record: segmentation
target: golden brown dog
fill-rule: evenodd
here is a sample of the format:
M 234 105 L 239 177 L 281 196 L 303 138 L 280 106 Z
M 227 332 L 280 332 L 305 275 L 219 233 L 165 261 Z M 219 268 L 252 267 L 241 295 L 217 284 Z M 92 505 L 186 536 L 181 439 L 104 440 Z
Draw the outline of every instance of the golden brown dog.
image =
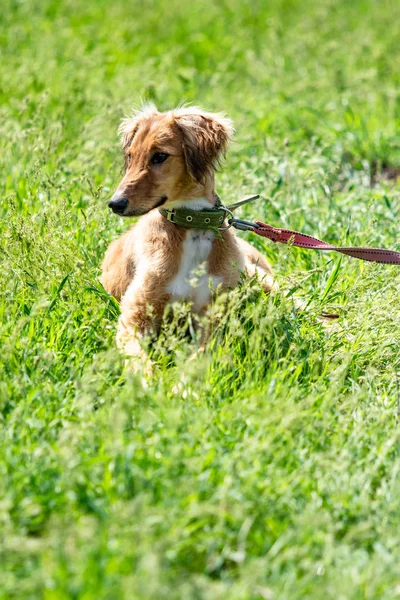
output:
M 145 332 L 159 326 L 167 303 L 179 300 L 189 301 L 194 312 L 201 314 L 211 302 L 212 290 L 232 288 L 237 285 L 242 272 L 252 276 L 257 273 L 265 290 L 270 291 L 273 285 L 272 271 L 268 262 L 255 248 L 236 236 L 232 229 L 221 230 L 218 236 L 214 232 L 182 228 L 169 221 L 157 208 L 173 208 L 184 207 L 197 210 L 213 207 L 217 199 L 214 184 L 215 168 L 225 151 L 233 130 L 232 122 L 223 115 L 208 113 L 194 107 L 183 107 L 161 114 L 154 105 L 148 105 L 122 122 L 120 129 L 125 160 L 125 174 L 109 205 L 114 212 L 124 217 L 144 215 L 132 228 L 111 244 L 106 253 L 102 267 L 102 283 L 107 291 L 121 302 L 121 314 L 118 325 L 117 345 L 131 356 L 143 355 L 140 341 Z

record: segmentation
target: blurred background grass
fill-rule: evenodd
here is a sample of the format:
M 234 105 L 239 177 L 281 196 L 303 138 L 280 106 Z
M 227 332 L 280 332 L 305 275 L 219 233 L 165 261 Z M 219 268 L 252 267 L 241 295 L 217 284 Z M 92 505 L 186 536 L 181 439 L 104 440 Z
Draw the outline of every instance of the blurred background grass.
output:
M 113 345 L 118 307 L 102 291 L 97 278 L 105 247 L 129 224 L 108 214 L 107 201 L 121 174 L 122 163 L 115 130 L 121 117 L 144 98 L 165 110 L 185 101 L 230 114 L 238 130 L 216 189 L 227 203 L 250 193 L 261 193 L 262 201 L 240 210 L 242 215 L 302 230 L 338 243 L 380 245 L 398 249 L 400 138 L 399 2 L 366 0 L 193 2 L 17 1 L 4 1 L 0 13 L 0 217 L 1 286 L 0 447 L 1 598 L 233 598 L 390 598 L 399 597 L 399 438 L 397 420 L 399 349 L 398 269 L 287 248 L 252 239 L 274 263 L 282 290 L 310 300 L 309 313 L 295 316 L 289 297 L 265 298 L 255 289 L 246 287 L 232 295 L 230 311 L 204 357 L 188 364 L 194 345 L 169 329 L 158 343 L 159 367 L 150 382 L 126 374 Z M 340 324 L 327 331 L 315 318 L 323 308 L 341 313 Z

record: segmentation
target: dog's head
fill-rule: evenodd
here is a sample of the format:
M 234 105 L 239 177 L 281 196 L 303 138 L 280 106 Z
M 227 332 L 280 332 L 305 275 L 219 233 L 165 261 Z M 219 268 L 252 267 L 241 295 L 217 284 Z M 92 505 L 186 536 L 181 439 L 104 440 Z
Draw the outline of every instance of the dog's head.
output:
M 213 176 L 214 171 L 224 153 L 233 130 L 232 121 L 219 114 L 207 113 L 196 107 L 184 107 L 161 114 L 154 105 L 147 105 L 130 118 L 123 119 L 120 130 L 125 161 L 125 174 L 109 204 L 110 209 L 122 216 L 136 216 L 145 214 L 154 208 L 180 200 L 188 200 L 202 196 L 205 186 Z

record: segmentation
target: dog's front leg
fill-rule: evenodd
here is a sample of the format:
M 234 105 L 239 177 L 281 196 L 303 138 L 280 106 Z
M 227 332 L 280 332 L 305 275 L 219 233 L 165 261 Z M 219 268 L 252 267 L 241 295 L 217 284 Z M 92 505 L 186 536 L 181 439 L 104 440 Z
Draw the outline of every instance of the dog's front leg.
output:
M 117 333 L 117 346 L 122 352 L 133 360 L 130 362 L 132 369 L 137 370 L 141 362 L 145 365 L 145 369 L 148 373 L 151 372 L 152 366 L 151 362 L 142 346 L 143 338 L 146 334 L 153 334 L 157 332 L 160 325 L 166 304 L 169 298 L 167 294 L 160 293 L 160 289 L 155 287 L 153 281 L 151 286 L 145 284 L 146 282 L 134 280 L 128 288 L 121 302 L 121 313 L 118 324 Z

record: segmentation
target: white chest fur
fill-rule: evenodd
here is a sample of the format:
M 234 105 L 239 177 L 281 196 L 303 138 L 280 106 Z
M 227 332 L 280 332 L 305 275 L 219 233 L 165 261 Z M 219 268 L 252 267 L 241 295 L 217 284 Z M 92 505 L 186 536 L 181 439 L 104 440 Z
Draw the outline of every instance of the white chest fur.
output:
M 213 232 L 207 231 L 203 231 L 189 230 L 183 245 L 183 251 L 179 267 L 178 272 L 167 288 L 167 292 L 171 295 L 171 301 L 183 300 L 192 301 L 194 310 L 199 311 L 206 306 L 209 302 L 211 294 L 211 289 L 215 289 L 222 281 L 222 278 L 214 276 L 208 275 L 208 260 L 211 252 L 214 236 Z

